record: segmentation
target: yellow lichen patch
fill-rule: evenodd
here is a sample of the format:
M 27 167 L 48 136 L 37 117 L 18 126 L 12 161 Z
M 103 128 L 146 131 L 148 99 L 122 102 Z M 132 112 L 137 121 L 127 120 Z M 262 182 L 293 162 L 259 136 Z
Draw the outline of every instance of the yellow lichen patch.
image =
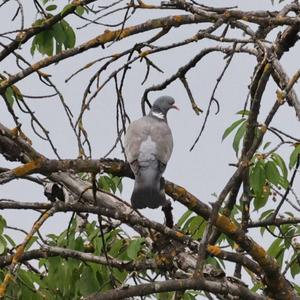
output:
M 223 15 L 224 15 L 225 18 L 227 18 L 231 17 L 230 11 L 228 10 L 226 10 Z
M 177 187 L 175 191 L 178 197 L 180 198 L 184 198 L 186 194 L 186 190 L 182 187 Z
M 144 8 L 149 9 L 156 8 L 156 6 L 154 5 L 146 4 L 142 1 L 139 1 L 139 6 L 140 8 Z
M 283 91 L 277 90 L 276 93 L 278 103 L 282 105 L 285 101 L 286 93 Z
M 41 71 L 39 70 L 38 72 L 40 76 L 43 76 L 41 77 L 48 79 L 46 78 L 53 76 L 49 74 Z
M 173 19 L 178 23 L 180 23 L 182 20 L 182 16 L 176 15 L 172 17 L 174 18 Z
M 24 31 L 22 31 L 18 33 L 16 37 L 17 40 L 19 41 L 24 40 L 22 39 L 26 36 L 26 32 Z
M 248 160 L 242 160 L 240 163 L 241 166 L 244 167 L 248 167 L 250 165 L 250 161 Z
M 149 50 L 147 50 L 142 52 L 138 55 L 141 57 L 142 58 L 146 57 L 149 53 Z
M 189 202 L 190 206 L 188 207 L 192 207 L 191 208 L 196 206 L 197 204 L 197 199 L 195 197 L 191 197 L 190 199 L 189 197 Z
M 212 254 L 216 256 L 220 255 L 221 251 L 220 247 L 215 245 L 208 245 L 207 247 L 207 251 Z
M 39 168 L 40 168 L 43 160 L 42 158 L 38 158 L 38 159 L 32 161 L 16 168 L 13 171 L 13 173 L 17 176 L 23 176 L 30 173 Z
M 236 250 L 240 248 L 238 244 L 235 242 L 233 244 L 233 249 Z
M 17 248 L 17 249 L 12 261 L 12 264 L 17 264 L 20 260 L 21 256 L 23 255 L 24 251 L 25 248 L 23 244 L 21 245 Z
M 21 138 L 31 145 L 32 145 L 32 141 L 24 134 L 20 127 L 21 126 L 18 126 L 10 130 L 11 135 L 15 138 L 19 137 Z
M 221 229 L 224 233 L 233 233 L 238 230 L 238 227 L 227 217 L 221 214 L 219 214 L 217 219 L 216 222 L 216 226 Z
M 163 265 L 168 264 L 172 261 L 167 257 L 162 255 L 159 255 L 155 256 L 155 261 L 158 266 L 162 266 Z
M 3 283 L 0 287 L 0 297 L 3 297 L 5 293 L 6 290 L 6 286 L 3 286 Z
M 255 154 L 255 156 L 257 159 L 258 160 L 264 160 L 265 158 L 264 154 L 260 153 L 256 153 L 258 154 Z
M 132 31 L 132 27 L 130 27 L 119 31 L 117 36 L 118 36 L 119 39 L 121 39 L 128 36 Z
M 252 254 L 253 258 L 254 258 L 259 262 L 266 257 L 267 254 L 264 248 L 263 248 L 257 244 L 256 243 L 252 250 Z
M 108 42 L 112 41 L 120 34 L 120 30 L 116 31 L 105 30 L 103 34 L 97 37 L 97 41 L 101 44 L 104 44 Z
M 171 184 L 166 184 L 165 187 L 165 192 L 169 194 L 173 193 L 174 189 L 173 191 L 173 185 Z
M 19 134 L 20 138 L 21 138 L 27 142 L 28 144 L 32 145 L 32 143 L 31 139 L 26 136 L 23 132 L 23 131 L 20 130 Z
M 13 276 L 9 273 L 8 272 L 5 276 L 3 281 L 0 286 L 0 298 L 4 297 L 7 287 L 9 283 L 9 282 L 13 280 Z
M 270 194 L 270 186 L 267 184 L 266 183 L 263 187 L 263 193 L 267 193 Z
M 18 137 L 19 131 L 19 127 L 14 127 L 16 128 L 12 128 L 10 134 L 11 132 L 11 134 L 14 138 Z
M 181 232 L 177 231 L 176 234 L 177 237 L 181 238 L 185 235 Z
M 262 123 L 264 124 L 261 124 L 260 129 L 261 132 L 265 133 L 267 131 L 267 127 L 266 124 Z
M 284 16 L 280 15 L 278 15 L 277 17 L 276 15 L 276 20 L 280 22 L 283 21 L 284 21 Z
M 114 58 L 118 58 L 122 55 L 120 53 L 116 53 L 111 56 Z
M 17 86 L 16 85 L 12 85 L 11 87 L 14 93 L 14 94 L 16 97 L 17 98 L 21 100 L 23 100 L 23 97 L 21 92 Z
M 269 71 L 271 67 L 270 63 L 267 63 L 264 68 L 264 72 L 268 72 Z
M 0 86 L 1 88 L 6 87 L 7 87 L 8 83 L 8 80 L 6 79 L 0 82 Z

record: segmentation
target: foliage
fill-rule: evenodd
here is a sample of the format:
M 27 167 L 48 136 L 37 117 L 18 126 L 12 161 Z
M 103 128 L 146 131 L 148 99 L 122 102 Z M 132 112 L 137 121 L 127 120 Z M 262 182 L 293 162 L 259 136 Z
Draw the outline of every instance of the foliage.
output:
M 103 266 L 92 262 L 86 262 L 73 258 L 65 258 L 58 256 L 51 256 L 40 259 L 38 267 L 40 274 L 38 275 L 35 270 L 30 270 L 22 268 L 18 270 L 15 281 L 11 284 L 7 293 L 7 297 L 22 299 L 78 299 L 82 296 L 86 296 L 99 290 L 104 291 L 121 285 L 127 277 L 127 271 L 107 266 Z M 66 229 L 60 235 L 50 234 L 47 235 L 47 246 L 56 246 L 99 256 L 104 255 L 105 250 L 110 257 L 118 258 L 125 262 L 130 262 L 147 253 L 143 239 L 139 238 L 129 240 L 120 228 L 116 228 L 105 234 L 104 238 L 106 250 L 104 248 L 100 235 L 100 231 L 95 221 L 88 223 L 83 232 L 78 235 L 76 221 L 74 218 L 67 231 Z M 2 281 L 6 270 L 5 269 L 1 270 L 0 277 Z M 1 224 L 5 226 L 5 221 L 2 217 Z M 4 246 L 5 252 L 8 251 L 9 247 Z M 9 241 L 15 246 L 15 242 Z M 0 240 L 4 239 L 2 235 Z
M 280 61 L 283 54 L 293 58 L 298 40 L 300 6 L 296 1 L 270 0 L 275 9 L 246 11 L 229 7 L 209 7 L 194 1 L 110 1 L 88 0 L 70 1 L 42 0 L 27 4 L 16 1 L 17 8 L 7 31 L 1 34 L 0 60 L 8 61 L 7 68 L 4 62 L 0 77 L 0 91 L 4 105 L 1 111 L 0 130 L 0 152 L 5 161 L 0 169 L 0 185 L 14 181 L 17 190 L 19 179 L 38 187 L 50 201 L 25 202 L 3 196 L 0 202 L 0 209 L 6 211 L 0 217 L 0 295 L 8 299 L 83 299 L 96 293 L 100 298 L 109 299 L 139 297 L 166 300 L 178 298 L 185 300 L 220 297 L 251 299 L 281 298 L 287 294 L 300 295 L 299 279 L 300 273 L 300 226 L 299 217 L 300 203 L 295 182 L 300 160 L 300 139 L 294 136 L 297 132 L 286 133 L 285 129 L 273 127 L 273 120 L 282 105 L 290 105 L 300 119 L 300 105 L 294 87 L 300 76 L 299 70 L 289 78 Z M 166 195 L 176 201 L 170 203 L 182 214 L 177 221 L 168 205 L 162 209 L 167 222 L 156 222 L 144 216 L 143 211 L 136 212 L 123 198 L 124 177 L 132 178 L 132 173 L 126 161 L 109 158 L 114 150 L 123 151 L 122 137 L 130 121 L 128 91 L 135 93 L 144 114 L 152 92 L 163 91 L 176 82 L 182 84 L 192 109 L 198 115 L 200 110 L 193 93 L 206 92 L 206 78 L 200 76 L 211 66 L 197 65 L 212 53 L 224 55 L 225 66 L 216 80 L 196 143 L 209 123 L 212 105 L 216 104 L 218 112 L 222 107 L 216 95 L 225 74 L 237 55 L 251 55 L 254 59 L 244 102 L 239 103 L 233 122 L 224 122 L 222 141 L 231 141 L 234 162 L 229 164 L 234 169 L 223 187 L 217 186 L 212 198 L 203 200 L 199 189 L 193 195 L 186 188 L 165 180 Z M 4 217 L 7 209 L 28 209 L 40 215 L 32 222 L 32 228 L 24 230 L 22 217 L 12 227 Z M 70 142 L 65 123 L 58 117 L 62 110 L 65 114 L 75 142 L 77 154 L 73 159 L 65 159 L 57 152 Z M 57 234 L 39 230 L 50 217 L 62 212 L 68 225 Z M 95 159 L 95 140 L 102 142 L 114 133 L 115 141 L 105 158 Z M 56 136 L 63 135 L 63 142 L 58 149 L 47 126 L 49 120 L 38 117 L 41 106 L 59 129 Z M 116 115 L 104 116 L 108 123 L 104 126 L 101 119 L 107 112 L 105 106 L 100 113 L 92 104 L 107 97 L 108 93 Z M 178 50 L 182 55 L 174 58 L 169 71 L 159 66 Z M 177 34 L 177 29 L 186 25 L 195 30 L 194 36 Z M 141 74 L 140 65 L 146 68 L 140 84 L 130 81 L 130 74 Z M 56 72 L 70 72 L 64 82 L 57 82 Z M 76 75 L 80 78 L 71 89 L 72 99 L 65 92 Z M 199 163 L 204 155 L 214 167 L 214 153 L 212 148 L 211 153 L 199 156 Z M 26 4 L 36 13 L 30 21 L 24 8 Z M 10 230 L 21 231 L 26 237 L 20 242 Z M 195 180 L 206 186 L 205 170 Z M 58 63 L 71 59 L 72 63 L 59 69 Z M 276 97 L 263 98 L 268 87 Z M 224 175 L 216 165 L 215 175 L 218 179 Z M 21 190 L 23 197 L 31 197 L 31 190 Z M 160 84 L 155 75 L 158 70 L 164 78 Z M 8 129 L 2 122 L 14 123 L 16 128 Z M 36 98 L 50 102 L 52 111 Z M 266 83 L 272 80 L 277 87 L 275 91 Z M 191 179 L 188 172 L 180 175 L 187 181 Z M 191 43 L 197 44 L 197 53 L 193 54 Z M 47 156 L 46 143 L 54 153 Z M 3 1 L 0 9 L 7 7 L 9 1 Z M 85 52 L 92 49 L 96 50 L 89 57 Z M 199 75 L 196 86 L 191 78 Z M 196 282 L 198 273 L 203 273 L 200 281 Z M 90 116 L 96 111 L 96 123 Z M 41 88 L 45 95 L 36 96 Z M 18 19 L 21 27 L 15 30 Z M 216 155 L 224 155 L 217 148 Z M 138 96 L 140 85 L 143 94 Z M 51 101 L 55 96 L 60 102 Z M 190 134 L 183 125 L 185 134 Z M 188 115 L 187 123 L 193 119 Z M 53 188 L 47 190 L 49 182 Z M 232 265 L 236 268 L 232 276 Z
M 49 30 L 45 30 L 36 35 L 32 41 L 31 52 L 32 55 L 37 51 L 44 55 L 53 56 L 51 55 L 60 53 L 63 49 L 67 49 L 75 47 L 76 37 L 74 31 L 67 21 L 63 20 L 52 26 Z M 43 19 L 38 19 L 33 25 L 33 27 L 38 27 L 43 25 L 45 20 Z

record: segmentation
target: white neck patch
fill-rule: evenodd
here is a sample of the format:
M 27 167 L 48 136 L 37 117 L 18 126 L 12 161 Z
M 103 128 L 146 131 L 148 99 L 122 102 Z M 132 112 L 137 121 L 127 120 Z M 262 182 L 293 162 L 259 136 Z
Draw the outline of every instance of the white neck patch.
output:
M 158 112 L 152 112 L 152 115 L 160 119 L 164 120 L 165 118 L 163 114 L 164 113 Z

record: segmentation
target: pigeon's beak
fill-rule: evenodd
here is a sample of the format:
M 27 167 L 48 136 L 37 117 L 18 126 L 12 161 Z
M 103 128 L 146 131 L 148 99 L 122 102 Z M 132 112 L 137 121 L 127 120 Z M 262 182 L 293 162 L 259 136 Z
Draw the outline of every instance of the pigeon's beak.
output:
M 180 110 L 177 106 L 173 104 L 172 107 L 173 108 L 177 110 Z

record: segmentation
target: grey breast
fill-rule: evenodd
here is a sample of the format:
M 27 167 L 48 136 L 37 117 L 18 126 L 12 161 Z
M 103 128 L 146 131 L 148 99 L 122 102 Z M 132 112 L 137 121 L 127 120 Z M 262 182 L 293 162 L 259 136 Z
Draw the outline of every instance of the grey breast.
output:
M 168 125 L 165 121 L 156 119 L 156 118 L 150 116 L 146 116 L 142 118 L 131 123 L 128 128 L 125 137 L 124 144 L 125 148 L 125 152 L 128 162 L 131 163 L 136 160 L 140 162 L 140 163 L 147 160 L 158 159 L 161 163 L 165 164 L 167 163 L 171 155 L 173 147 L 173 140 L 171 131 Z

